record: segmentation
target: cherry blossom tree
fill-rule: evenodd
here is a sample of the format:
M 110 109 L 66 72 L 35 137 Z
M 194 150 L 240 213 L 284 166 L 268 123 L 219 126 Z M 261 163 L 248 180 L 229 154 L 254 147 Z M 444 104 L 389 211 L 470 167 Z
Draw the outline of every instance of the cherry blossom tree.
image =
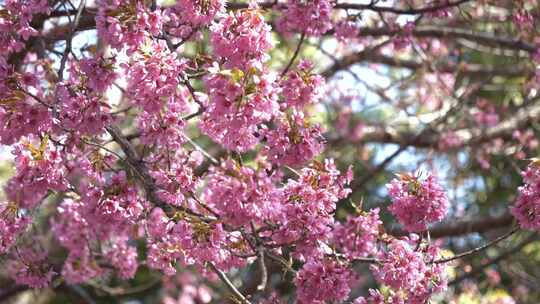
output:
M 531 0 L 275 0 L 269 1 L 179 0 L 1 0 L 0 7 L 0 137 L 4 174 L 0 210 L 0 302 L 26 303 L 29 297 L 47 303 L 302 303 L 409 304 L 440 303 L 539 303 L 540 203 L 540 162 L 537 157 L 540 116 L 540 55 L 540 4 Z

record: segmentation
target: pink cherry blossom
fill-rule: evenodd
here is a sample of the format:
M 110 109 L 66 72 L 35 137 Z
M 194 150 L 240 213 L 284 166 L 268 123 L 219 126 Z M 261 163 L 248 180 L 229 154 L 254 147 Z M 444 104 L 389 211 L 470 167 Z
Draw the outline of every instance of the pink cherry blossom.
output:
M 284 7 L 282 16 L 278 21 L 278 30 L 285 32 L 291 32 L 304 33 L 308 35 L 318 36 L 324 34 L 332 28 L 331 15 L 333 3 L 332 1 L 324 0 L 315 0 L 307 2 L 300 0 L 288 0 Z
M 224 18 L 218 23 L 214 24 L 211 28 L 211 42 L 215 56 L 224 61 L 225 68 L 237 68 L 247 72 L 252 67 L 257 67 L 269 58 L 266 53 L 272 46 L 270 31 L 270 26 L 265 21 L 262 15 L 257 10 L 249 9 L 236 13 L 231 13 Z
M 52 269 L 51 265 L 48 265 L 46 261 L 48 255 L 47 251 L 30 248 L 26 248 L 17 252 L 15 259 L 9 261 L 7 266 L 8 272 L 17 284 L 26 285 L 32 288 L 44 288 L 50 285 L 51 282 L 56 273 Z
M 328 260 L 322 261 L 309 261 L 303 265 L 302 269 L 298 273 L 295 280 L 297 288 L 297 297 L 298 303 L 326 303 L 329 301 L 339 302 L 345 300 L 350 292 L 350 287 L 354 280 L 354 275 L 348 268 L 334 261 Z
M 361 257 L 366 257 L 374 255 L 378 252 L 377 243 L 380 231 L 379 232 L 379 226 L 383 224 L 379 217 L 379 209 L 378 208 L 356 215 L 349 215 L 344 223 L 337 224 L 333 232 L 333 239 L 338 248 L 350 259 L 353 259 Z
M 270 162 L 279 165 L 292 165 L 290 166 L 300 165 L 310 160 L 324 149 L 324 139 L 319 126 L 310 126 L 301 113 L 295 113 L 287 117 L 287 121 L 277 121 L 276 129 L 272 130 L 261 130 L 261 135 L 265 140 L 265 146 L 262 152 L 267 155 Z
M 449 204 L 445 193 L 443 189 L 437 182 L 434 176 L 430 174 L 422 180 L 419 175 L 405 174 L 398 175 L 399 178 L 393 179 L 387 186 L 388 193 L 392 199 L 392 204 L 389 208 L 390 211 L 404 227 L 408 231 L 412 232 L 426 230 L 429 224 L 440 221 L 443 219 L 447 212 Z
M 518 196 L 516 200 L 515 205 L 511 208 L 511 212 L 518 221 L 522 228 L 536 230 L 540 229 L 540 216 L 538 213 L 540 201 L 540 167 L 534 163 L 527 167 L 527 169 L 521 173 L 524 181 L 524 184 L 518 188 Z

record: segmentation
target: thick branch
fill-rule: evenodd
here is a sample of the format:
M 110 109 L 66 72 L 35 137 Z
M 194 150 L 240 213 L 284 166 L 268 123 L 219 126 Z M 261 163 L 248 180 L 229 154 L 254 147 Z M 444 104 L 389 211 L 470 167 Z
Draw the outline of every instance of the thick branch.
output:
M 514 220 L 513 216 L 508 212 L 498 216 L 492 217 L 492 216 L 473 219 L 471 220 L 454 221 L 438 225 L 430 229 L 430 236 L 433 238 L 454 237 L 472 233 L 481 233 L 510 226 Z M 396 228 L 390 229 L 388 233 L 395 236 L 403 236 L 408 234 L 407 232 L 401 229 Z
M 125 155 L 126 162 L 127 162 L 139 179 L 145 191 L 148 200 L 156 206 L 161 208 L 166 211 L 170 211 L 173 207 L 168 204 L 159 198 L 156 192 L 158 189 L 153 178 L 150 175 L 146 166 L 131 143 L 126 138 L 118 127 L 114 126 L 108 126 L 107 130 L 114 140 L 121 148 Z M 188 213 L 192 215 L 196 216 L 202 220 L 207 221 L 210 219 L 190 210 L 192 209 L 176 206 L 174 208 Z
M 333 76 L 336 72 L 350 68 L 353 65 L 365 62 L 382 64 L 393 67 L 399 68 L 403 68 L 411 70 L 419 70 L 423 69 L 430 70 L 430 66 L 426 65 L 421 62 L 414 60 L 401 59 L 374 53 L 368 54 L 361 52 L 344 56 L 336 62 L 320 74 L 327 78 Z M 433 64 L 436 70 L 431 72 L 453 73 L 457 72 L 466 73 L 472 75 L 498 75 L 511 77 L 527 75 L 533 72 L 533 69 L 521 64 L 515 65 L 493 66 L 489 66 L 477 64 L 451 64 L 446 60 L 443 62 Z
M 491 46 L 525 51 L 531 53 L 535 53 L 537 49 L 536 46 L 523 41 L 517 38 L 506 37 L 489 33 L 472 31 L 467 29 L 438 26 L 428 26 L 416 26 L 412 32 L 413 36 L 422 38 L 426 37 L 437 38 L 460 38 L 465 39 L 486 45 Z M 393 36 L 398 34 L 402 31 L 399 29 L 392 29 L 386 27 L 382 28 L 362 28 L 359 35 L 362 36 L 372 36 L 376 37 L 383 36 Z
M 389 13 L 405 15 L 417 15 L 427 13 L 432 13 L 441 10 L 459 6 L 459 5 L 475 0 L 458 0 L 456 1 L 448 1 L 447 3 L 435 5 L 428 5 L 416 8 L 411 7 L 409 8 L 401 8 L 389 6 L 383 6 L 375 5 L 375 2 L 369 4 L 349 3 L 337 3 L 334 7 L 335 9 L 366 10 L 383 13 Z M 231 3 L 226 7 L 229 9 L 243 9 L 248 8 L 248 3 Z M 261 2 L 258 4 L 260 8 L 268 9 L 273 8 L 276 4 L 276 0 L 271 2 Z
M 505 120 L 496 125 L 488 129 L 476 128 L 468 128 L 455 131 L 455 135 L 460 139 L 460 143 L 448 148 L 447 150 L 458 150 L 468 146 L 472 146 L 488 142 L 497 138 L 508 139 L 512 138 L 512 132 L 516 130 L 521 130 L 527 127 L 532 123 L 538 121 L 540 116 L 540 104 L 534 104 L 531 106 L 522 108 Z M 415 127 L 411 127 L 406 130 L 400 130 L 387 125 L 383 127 L 369 126 L 364 127 L 362 138 L 358 141 L 361 143 L 382 143 L 397 144 L 421 148 L 436 148 L 441 139 L 441 132 L 436 131 L 424 133 L 420 138 L 408 129 L 415 129 Z M 342 138 L 330 138 L 329 143 L 333 145 L 347 142 L 349 140 Z

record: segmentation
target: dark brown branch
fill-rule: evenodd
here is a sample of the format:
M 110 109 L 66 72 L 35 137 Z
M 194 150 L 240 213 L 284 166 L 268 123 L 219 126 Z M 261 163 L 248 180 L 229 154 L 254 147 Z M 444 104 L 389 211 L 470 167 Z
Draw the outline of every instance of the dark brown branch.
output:
M 265 261 L 265 257 L 264 248 L 260 247 L 258 251 L 258 258 L 259 266 L 261 273 L 261 281 L 259 285 L 257 286 L 257 290 L 261 291 L 266 289 L 268 278 L 268 273 Z
M 369 4 L 347 3 L 337 3 L 334 7 L 335 9 L 368 10 L 383 13 L 390 13 L 404 15 L 416 15 L 435 12 L 441 10 L 459 6 L 460 5 L 474 0 L 457 0 L 459 1 L 448 2 L 443 4 L 433 5 L 429 5 L 417 8 L 399 8 L 388 6 L 379 6 L 374 3 Z M 226 7 L 231 10 L 248 8 L 248 3 L 230 3 Z M 262 2 L 258 4 L 260 8 L 267 9 L 273 8 L 277 3 L 273 1 L 271 2 Z
M 479 32 L 461 28 L 455 28 L 439 26 L 418 26 L 413 29 L 412 35 L 416 37 L 425 38 L 429 37 L 434 38 L 461 38 L 476 42 L 484 45 L 525 51 L 531 53 L 536 53 L 536 46 L 523 41 L 517 38 L 512 38 L 483 32 Z M 359 35 L 362 36 L 371 36 L 375 37 L 386 36 L 393 36 L 398 34 L 402 31 L 399 29 L 392 29 L 385 27 L 379 28 L 362 28 Z
M 489 260 L 483 263 L 479 266 L 475 268 L 471 271 L 460 276 L 449 282 L 448 285 L 455 285 L 467 279 L 472 278 L 478 275 L 484 271 L 484 269 L 492 265 L 495 265 L 517 253 L 527 245 L 537 240 L 539 236 L 535 233 L 531 234 L 531 235 L 514 247 L 502 253 L 496 257 Z
M 534 103 L 530 106 L 521 108 L 518 111 L 496 125 L 488 129 L 476 128 L 463 129 L 454 131 L 455 135 L 460 138 L 460 143 L 446 149 L 446 151 L 454 151 L 467 147 L 485 143 L 498 138 L 507 139 L 511 139 L 513 131 L 518 130 L 522 130 L 530 126 L 531 124 L 540 120 L 540 104 Z M 412 131 L 404 131 L 395 129 L 388 126 L 382 127 L 366 126 L 363 130 L 362 138 L 353 144 L 364 143 L 398 144 L 419 148 L 437 148 L 441 138 L 441 132 L 437 131 L 427 132 L 418 138 Z M 329 138 L 328 141 L 330 145 L 337 145 L 347 143 L 349 139 L 340 138 Z
M 418 61 L 414 60 L 401 59 L 379 54 L 367 54 L 361 52 L 347 55 L 337 61 L 320 74 L 327 78 L 333 76 L 336 72 L 350 68 L 352 65 L 362 63 L 376 63 L 398 68 L 403 68 L 411 70 L 418 70 L 425 69 L 429 71 L 430 67 Z M 511 77 L 527 75 L 535 71 L 531 68 L 524 65 L 488 66 L 477 64 L 449 64 L 446 59 L 444 62 L 434 63 L 436 70 L 431 72 L 453 73 L 458 72 L 465 73 L 471 75 L 498 75 Z
M 464 252 L 448 258 L 443 258 L 433 261 L 433 263 L 440 264 L 449 262 L 466 257 L 472 255 L 476 254 L 496 244 L 505 239 L 506 239 L 515 233 L 520 230 L 519 226 L 516 226 L 506 233 L 483 245 Z
M 118 127 L 114 126 L 110 126 L 106 128 L 113 139 L 120 147 L 124 153 L 127 164 L 131 167 L 141 183 L 145 191 L 148 200 L 156 206 L 161 208 L 165 211 L 172 211 L 172 207 L 158 197 L 156 192 L 158 189 L 153 178 L 151 177 L 145 164 L 140 157 L 135 149 L 122 133 Z M 208 221 L 212 220 L 191 210 L 191 209 L 177 206 L 176 209 L 183 211 L 191 215 L 195 216 L 204 221 Z
M 74 20 L 72 24 L 70 24 L 69 38 L 66 40 L 66 44 L 65 48 L 60 64 L 59 73 L 58 71 L 59 82 L 62 82 L 64 79 L 64 71 L 65 67 L 69 54 L 72 50 L 72 45 L 73 37 L 79 24 L 83 12 L 86 4 L 86 0 L 81 0 Z
M 431 238 L 455 237 L 471 233 L 481 233 L 510 226 L 514 220 L 513 216 L 508 212 L 498 216 L 494 216 L 482 217 L 469 220 L 453 221 L 446 223 L 440 224 L 430 229 L 430 234 Z M 408 233 L 401 229 L 391 229 L 387 232 L 396 237 L 407 235 Z
M 281 74 L 281 77 L 285 76 L 293 64 L 299 54 L 306 35 L 304 34 L 306 33 L 302 33 L 299 41 L 293 55 L 289 61 L 287 65 Z
M 234 285 L 229 279 L 225 273 L 217 268 L 213 263 L 209 262 L 208 264 L 212 271 L 216 273 L 220 279 L 225 285 L 229 291 L 233 294 L 235 298 L 244 304 L 251 304 L 251 303 Z
M 437 11 L 447 9 L 458 6 L 467 2 L 475 1 L 473 0 L 459 0 L 453 2 L 449 1 L 445 3 L 436 5 L 428 5 L 423 7 L 417 8 L 409 8 L 405 9 L 392 7 L 377 6 L 373 3 L 369 4 L 345 3 L 340 3 L 336 4 L 335 8 L 342 9 L 367 10 L 383 13 L 389 13 L 405 15 L 416 15 L 428 13 L 432 13 Z

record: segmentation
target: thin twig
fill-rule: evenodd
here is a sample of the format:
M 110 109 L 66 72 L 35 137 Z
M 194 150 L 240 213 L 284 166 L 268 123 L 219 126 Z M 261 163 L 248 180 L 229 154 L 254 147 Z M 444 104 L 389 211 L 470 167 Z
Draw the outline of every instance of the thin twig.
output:
M 64 78 L 64 72 L 68 56 L 71 51 L 72 47 L 72 42 L 74 34 L 77 29 L 83 11 L 86 4 L 86 0 L 81 0 L 81 1 L 77 10 L 77 13 L 73 22 L 71 26 L 70 33 L 67 40 L 66 41 L 66 46 L 62 57 L 58 74 L 59 82 L 62 82 Z
M 295 51 L 293 55 L 288 63 L 286 67 L 282 72 L 280 76 L 280 77 L 284 77 L 291 67 L 299 54 L 302 45 L 305 39 L 305 33 L 304 31 L 301 35 L 301 36 Z
M 265 257 L 264 248 L 260 247 L 258 251 L 258 257 L 259 265 L 261 272 L 261 281 L 259 285 L 257 286 L 257 290 L 262 291 L 266 289 L 268 277 L 268 273 L 265 262 Z
M 185 137 L 188 143 L 190 143 L 196 150 L 200 152 L 214 165 L 218 165 L 219 163 L 217 159 L 216 159 L 199 145 L 190 138 L 186 136 Z
M 217 268 L 212 262 L 208 262 L 209 267 L 213 270 L 212 271 L 216 273 L 220 279 L 226 286 L 233 295 L 244 304 L 251 304 L 251 302 L 237 289 L 229 279 L 225 273 Z
M 497 264 L 503 260 L 520 251 L 524 247 L 534 241 L 538 239 L 538 235 L 536 233 L 532 233 L 531 235 L 521 242 L 514 247 L 502 253 L 496 257 L 484 263 L 480 266 L 475 268 L 471 271 L 464 274 L 456 278 L 448 283 L 449 286 L 457 284 L 466 279 L 471 278 L 481 273 L 488 266 Z
M 519 226 L 516 226 L 506 233 L 487 243 L 479 247 L 474 248 L 465 252 L 459 254 L 452 257 L 439 259 L 432 262 L 433 263 L 438 264 L 445 263 L 459 259 L 460 259 L 467 256 L 475 254 L 484 250 L 505 239 L 509 237 L 518 231 L 520 230 Z

